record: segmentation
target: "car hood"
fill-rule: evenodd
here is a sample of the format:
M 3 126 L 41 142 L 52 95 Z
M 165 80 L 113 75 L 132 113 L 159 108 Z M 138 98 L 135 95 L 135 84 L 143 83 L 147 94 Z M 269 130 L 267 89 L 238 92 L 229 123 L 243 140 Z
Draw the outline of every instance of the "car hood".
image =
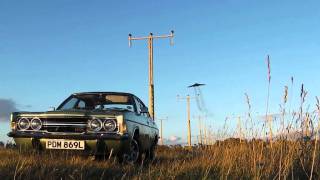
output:
M 54 110 L 56 111 L 37 112 L 14 112 L 13 115 L 16 116 L 20 116 L 31 117 L 29 116 L 35 117 L 33 116 L 40 117 L 84 117 L 93 116 L 106 115 L 113 116 L 120 115 L 124 113 L 124 111 L 112 110 L 100 110 L 96 111 L 82 110 Z

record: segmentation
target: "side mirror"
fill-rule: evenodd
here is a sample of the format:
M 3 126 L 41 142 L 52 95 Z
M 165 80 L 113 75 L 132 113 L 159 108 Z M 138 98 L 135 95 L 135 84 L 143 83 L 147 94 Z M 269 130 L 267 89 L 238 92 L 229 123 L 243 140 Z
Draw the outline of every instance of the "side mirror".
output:
M 148 108 L 146 107 L 142 107 L 141 109 L 141 113 L 149 113 Z
M 48 111 L 55 111 L 57 109 L 54 107 L 49 107 Z

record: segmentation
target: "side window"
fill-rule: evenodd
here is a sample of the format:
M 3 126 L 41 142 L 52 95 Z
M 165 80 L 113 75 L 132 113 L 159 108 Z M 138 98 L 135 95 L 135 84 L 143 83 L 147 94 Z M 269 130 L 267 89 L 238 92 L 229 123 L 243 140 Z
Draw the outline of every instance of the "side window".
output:
M 66 104 L 65 103 L 61 109 L 64 110 L 73 109 L 75 107 L 76 103 L 78 100 L 77 98 L 74 98 L 70 99 Z
M 140 104 L 136 98 L 134 96 L 135 106 L 136 104 L 136 109 L 138 114 L 141 114 L 141 109 Z
M 84 101 L 80 100 L 78 103 L 77 108 L 80 109 L 85 109 L 86 105 Z
M 141 110 L 142 109 L 147 109 L 145 105 L 144 105 L 140 99 L 138 99 L 139 105 Z M 149 113 L 143 113 L 143 116 L 148 117 L 149 117 Z

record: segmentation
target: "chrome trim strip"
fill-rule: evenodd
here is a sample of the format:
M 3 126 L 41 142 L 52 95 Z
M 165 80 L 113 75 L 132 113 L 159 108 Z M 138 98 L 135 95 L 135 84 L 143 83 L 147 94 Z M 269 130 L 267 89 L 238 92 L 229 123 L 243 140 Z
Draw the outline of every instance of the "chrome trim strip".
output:
M 47 126 L 59 126 L 57 127 L 64 126 L 77 126 L 86 127 L 87 125 L 87 123 L 80 123 L 82 124 L 78 123 L 79 124 L 73 123 L 75 124 L 71 123 L 44 123 L 45 128 Z
M 40 117 L 43 118 L 57 117 L 66 118 L 71 118 L 86 117 L 86 115 L 80 114 L 65 114 L 67 113 L 61 114 L 23 114 L 22 112 L 22 114 L 18 116 L 22 117 L 31 118 L 36 116 L 40 118 Z
M 79 133 L 71 132 L 47 132 L 47 134 L 54 135 L 82 135 L 87 133 L 84 132 Z

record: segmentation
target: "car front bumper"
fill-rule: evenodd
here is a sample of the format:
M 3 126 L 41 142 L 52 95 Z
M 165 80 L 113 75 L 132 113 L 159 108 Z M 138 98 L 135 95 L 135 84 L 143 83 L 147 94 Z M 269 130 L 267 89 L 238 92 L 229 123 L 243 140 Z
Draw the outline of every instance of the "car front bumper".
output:
M 123 153 L 125 149 L 128 149 L 130 138 L 128 134 L 81 134 L 59 133 L 54 133 L 32 132 L 9 132 L 8 136 L 13 138 L 18 148 L 22 150 L 37 149 L 42 150 L 46 150 L 46 139 L 54 139 L 77 140 L 81 140 L 85 141 L 85 148 L 84 152 L 88 154 L 105 154 L 111 152 L 111 151 L 116 154 Z

